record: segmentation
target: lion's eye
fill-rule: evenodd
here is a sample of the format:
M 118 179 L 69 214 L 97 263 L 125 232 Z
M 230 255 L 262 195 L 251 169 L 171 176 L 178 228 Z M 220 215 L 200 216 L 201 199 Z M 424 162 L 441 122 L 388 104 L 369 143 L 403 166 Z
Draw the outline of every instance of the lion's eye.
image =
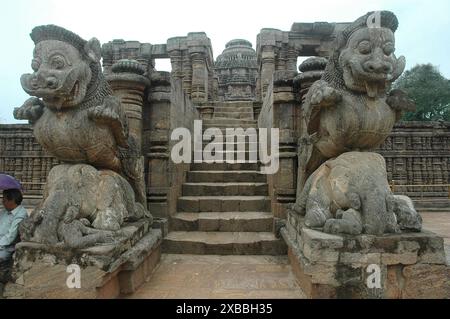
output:
M 51 66 L 55 69 L 62 69 L 64 68 L 66 64 L 64 58 L 61 56 L 54 56 L 51 60 Z
M 386 43 L 383 48 L 384 53 L 388 56 L 389 56 L 395 52 L 395 48 L 393 44 L 394 43 L 388 42 L 390 43 Z
M 41 63 L 39 60 L 35 59 L 33 59 L 31 65 L 32 68 L 34 72 L 37 72 L 39 70 Z
M 362 54 L 366 55 L 371 53 L 372 51 L 371 43 L 368 41 L 363 41 L 359 43 L 358 48 L 359 52 Z

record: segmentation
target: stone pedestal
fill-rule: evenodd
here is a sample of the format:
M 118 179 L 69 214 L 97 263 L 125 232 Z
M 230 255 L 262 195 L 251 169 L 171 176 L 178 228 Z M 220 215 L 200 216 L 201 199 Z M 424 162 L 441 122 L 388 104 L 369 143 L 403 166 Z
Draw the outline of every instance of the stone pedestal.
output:
M 126 235 L 120 243 L 98 246 L 82 250 L 70 250 L 66 248 L 50 247 L 40 244 L 23 242 L 18 244 L 14 259 L 13 282 L 6 285 L 4 292 L 4 298 L 19 299 L 27 298 L 40 299 L 110 299 L 135 292 L 153 272 L 160 259 L 162 235 L 160 230 L 151 229 L 149 221 L 141 221 L 127 225 L 123 230 Z M 78 272 L 80 287 L 76 285 Z
M 282 234 L 289 247 L 289 258 L 298 281 L 307 296 L 313 299 L 321 298 L 332 299 L 336 298 L 373 299 L 441 299 L 450 298 L 450 268 L 446 263 L 443 239 L 430 232 L 410 233 L 379 236 L 362 235 L 358 236 L 336 236 L 305 228 L 302 219 L 294 213 L 290 213 L 286 227 L 282 230 Z

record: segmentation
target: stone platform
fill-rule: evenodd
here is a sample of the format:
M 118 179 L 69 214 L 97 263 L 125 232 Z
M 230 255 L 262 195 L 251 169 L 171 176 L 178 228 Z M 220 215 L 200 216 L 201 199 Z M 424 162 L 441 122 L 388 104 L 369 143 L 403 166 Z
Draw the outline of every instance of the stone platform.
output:
M 182 299 L 186 300 L 193 299 L 304 299 L 305 297 L 297 282 L 289 264 L 287 256 L 232 256 L 173 254 L 163 254 L 161 262 L 154 274 L 135 294 L 125 297 L 132 299 Z
M 415 299 L 441 299 L 450 298 L 450 268 L 447 264 L 443 239 L 432 232 L 410 233 L 380 236 L 361 235 L 357 236 L 339 236 L 326 234 L 322 232 L 305 228 L 301 216 L 290 213 L 286 228 L 282 228 L 282 234 L 289 247 L 288 255 L 294 272 L 301 287 L 308 298 L 358 298 Z M 378 268 L 380 275 L 379 285 L 373 275 L 378 270 L 373 270 Z
M 122 295 L 134 293 L 150 276 L 160 260 L 161 254 L 162 232 L 157 229 L 152 229 L 149 221 L 145 220 L 126 225 L 122 230 L 127 235 L 119 243 L 96 246 L 88 249 L 72 250 L 61 247 L 49 247 L 41 244 L 25 242 L 17 244 L 14 261 L 13 278 L 12 283 L 7 284 L 4 291 L 4 298 L 61 299 L 105 299 L 116 298 Z M 72 282 L 74 271 L 71 265 L 79 266 L 81 288 L 69 288 L 68 282 Z

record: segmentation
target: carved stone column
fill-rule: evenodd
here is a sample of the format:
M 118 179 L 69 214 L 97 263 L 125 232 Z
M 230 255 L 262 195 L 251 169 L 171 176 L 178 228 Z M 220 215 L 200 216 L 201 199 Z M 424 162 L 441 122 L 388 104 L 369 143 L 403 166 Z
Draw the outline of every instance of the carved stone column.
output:
M 273 189 L 272 198 L 272 210 L 276 218 L 285 219 L 288 205 L 295 202 L 296 194 L 296 174 L 297 165 L 296 160 L 297 156 L 296 149 L 296 130 L 298 114 L 300 106 L 296 99 L 293 85 L 293 81 L 297 72 L 283 71 L 278 71 L 274 73 L 273 88 L 273 118 L 272 127 L 280 129 L 280 146 L 279 144 L 280 166 L 279 170 L 272 178 L 272 185 Z
M 145 72 L 144 68 L 136 61 L 132 60 L 121 60 L 112 66 L 113 73 L 107 77 L 107 79 L 116 96 L 120 98 L 128 119 L 130 136 L 133 136 L 140 153 L 142 153 L 142 139 L 143 123 L 142 118 L 144 101 L 143 99 L 146 88 L 151 84 L 147 77 L 142 76 Z
M 273 46 L 264 46 L 262 49 L 261 58 L 261 62 L 260 79 L 262 96 L 263 100 L 266 95 L 267 90 L 272 80 L 273 75 L 275 71 L 275 51 Z
M 155 217 L 167 218 L 169 214 L 168 203 L 168 198 L 170 191 L 170 156 L 169 141 L 171 125 L 171 119 L 170 115 L 171 105 L 171 87 L 170 74 L 167 72 L 156 72 L 152 74 L 151 84 L 151 88 L 148 95 L 148 102 L 145 111 L 144 131 L 145 141 L 144 151 L 147 160 L 146 167 L 147 197 L 149 209 Z
M 192 86 L 191 97 L 194 102 L 207 102 L 208 98 L 207 91 L 208 93 L 208 72 L 205 58 L 205 54 L 202 52 L 194 52 L 190 54 L 192 65 Z

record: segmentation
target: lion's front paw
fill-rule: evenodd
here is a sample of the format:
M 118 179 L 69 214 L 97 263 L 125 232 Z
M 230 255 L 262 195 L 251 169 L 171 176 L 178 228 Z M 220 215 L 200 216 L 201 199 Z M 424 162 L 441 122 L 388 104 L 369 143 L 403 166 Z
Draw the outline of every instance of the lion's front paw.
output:
M 88 114 L 89 118 L 90 118 L 98 123 L 103 124 L 109 124 L 115 121 L 119 121 L 119 115 L 112 109 L 104 105 L 99 105 L 89 110 Z
M 20 107 L 14 109 L 14 118 L 18 120 L 27 120 L 32 124 L 36 122 L 42 115 L 44 111 L 44 105 L 42 101 L 40 99 L 36 98 L 30 98 Z
M 416 109 L 416 105 L 414 101 L 408 97 L 408 96 L 404 91 L 397 89 L 390 92 L 386 102 L 394 111 L 407 112 L 414 112 Z
M 314 105 L 327 106 L 331 106 L 336 104 L 342 100 L 342 95 L 335 89 L 329 86 L 323 85 L 324 86 L 316 87 L 312 95 L 311 100 L 311 104 Z

